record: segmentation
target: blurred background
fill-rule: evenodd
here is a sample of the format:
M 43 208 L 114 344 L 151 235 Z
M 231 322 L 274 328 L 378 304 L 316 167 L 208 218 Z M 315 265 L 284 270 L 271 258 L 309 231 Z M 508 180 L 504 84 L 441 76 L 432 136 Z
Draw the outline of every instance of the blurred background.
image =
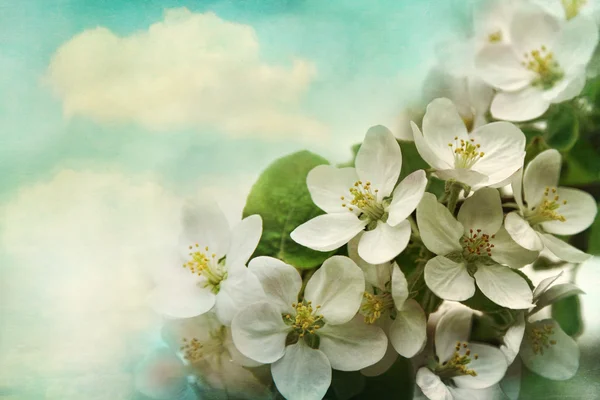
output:
M 464 0 L 393 0 L 374 3 L 361 0 L 202 0 L 186 1 L 164 0 L 32 1 L 1 0 L 0 13 L 0 399 L 135 399 L 134 368 L 158 342 L 160 319 L 149 310 L 144 300 L 152 284 L 149 271 L 168 260 L 179 233 L 179 208 L 187 195 L 210 196 L 217 200 L 231 221 L 239 220 L 247 192 L 262 169 L 279 156 L 306 148 L 338 164 L 351 158 L 351 145 L 361 140 L 368 127 L 382 123 L 394 131 L 400 124 L 399 112 L 420 94 L 422 80 L 435 60 L 435 45 L 467 29 L 469 2 Z M 583 318 L 581 333 L 582 365 L 580 374 L 570 382 L 557 384 L 557 398 L 587 399 L 597 394 L 600 368 L 598 305 L 600 301 L 600 259 L 592 259 L 571 275 L 588 294 L 581 297 Z M 538 272 L 534 284 L 544 276 Z

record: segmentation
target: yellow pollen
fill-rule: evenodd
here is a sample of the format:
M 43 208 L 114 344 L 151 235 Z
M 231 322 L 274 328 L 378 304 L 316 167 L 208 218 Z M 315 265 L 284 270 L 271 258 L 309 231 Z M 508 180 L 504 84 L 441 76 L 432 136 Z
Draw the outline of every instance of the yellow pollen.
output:
M 577 16 L 580 12 L 581 8 L 587 4 L 587 0 L 561 0 L 565 13 L 567 20 L 569 20 Z
M 450 359 L 437 366 L 433 372 L 443 379 L 447 379 L 459 376 L 463 376 L 467 375 L 472 376 L 477 376 L 476 370 L 467 368 L 471 361 L 470 355 L 471 353 L 467 343 L 456 342 L 455 351 Z M 478 355 L 474 354 L 473 358 L 478 360 Z M 460 353 L 464 350 L 464 354 Z
M 342 202 L 342 207 L 346 208 L 350 211 L 358 209 L 364 213 L 370 220 L 378 220 L 384 215 L 384 208 L 377 198 L 378 189 L 372 188 L 371 183 L 368 181 L 364 183 L 359 180 L 349 189 L 351 195 L 351 199 L 349 202 L 345 202 L 345 196 L 341 197 Z
M 554 58 L 554 54 L 547 50 L 546 46 L 542 46 L 539 50 L 533 50 L 529 53 L 525 53 L 525 57 L 521 64 L 526 68 L 536 74 L 536 76 L 531 83 L 532 86 L 537 86 L 542 88 L 545 90 L 551 89 L 554 85 L 564 77 L 564 73 L 557 61 Z
M 376 295 L 371 293 L 365 292 L 363 296 L 363 301 L 360 310 L 360 314 L 364 315 L 364 319 L 366 323 L 372 324 L 381 317 L 381 316 L 385 311 L 393 309 L 394 305 L 393 300 L 391 293 L 386 292 L 381 294 Z
M 199 276 L 204 276 L 207 280 L 206 286 L 211 286 L 211 288 L 214 292 L 218 292 L 220 282 L 228 276 L 222 264 L 217 258 L 216 254 L 210 252 L 208 246 L 201 249 L 197 243 L 188 247 L 191 250 L 196 250 L 189 252 L 190 260 L 184 263 L 183 267 L 189 270 L 193 274 Z
M 532 225 L 550 221 L 558 221 L 565 222 L 566 218 L 558 212 L 561 205 L 567 205 L 567 200 L 560 201 L 560 196 L 556 194 L 557 192 L 556 188 L 546 187 L 543 198 L 539 204 L 531 208 L 531 210 L 526 215 L 527 221 Z
M 501 31 L 497 31 L 488 35 L 488 41 L 491 43 L 497 43 L 502 41 L 503 39 L 503 35 Z
M 480 150 L 480 144 L 475 143 L 474 139 L 465 140 L 454 137 L 455 143 L 448 143 L 448 145 L 451 149 L 453 153 L 456 168 L 469 169 L 480 159 L 486 154 Z
M 526 333 L 527 337 L 531 344 L 534 354 L 544 355 L 544 350 L 549 348 L 557 343 L 556 340 L 550 339 L 550 336 L 554 335 L 554 331 L 553 326 L 549 324 L 546 324 L 538 328 L 531 326 L 527 328 Z
M 295 317 L 288 314 L 283 316 L 284 320 L 287 324 L 291 325 L 293 330 L 297 332 L 301 339 L 307 333 L 313 334 L 324 325 L 323 316 L 316 313 L 321 308 L 320 304 L 313 309 L 312 302 L 308 301 L 309 302 L 293 303 L 292 306 L 295 310 Z

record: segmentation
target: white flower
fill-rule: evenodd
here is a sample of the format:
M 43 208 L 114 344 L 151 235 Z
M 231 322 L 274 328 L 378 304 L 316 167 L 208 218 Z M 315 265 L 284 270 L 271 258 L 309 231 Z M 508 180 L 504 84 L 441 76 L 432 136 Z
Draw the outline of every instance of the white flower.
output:
M 531 307 L 532 293 L 526 281 L 513 270 L 500 264 L 504 264 L 517 268 L 533 262 L 539 253 L 524 249 L 516 244 L 502 226 L 503 212 L 498 190 L 484 187 L 466 199 L 459 212 L 457 221 L 444 206 L 439 203 L 433 194 L 426 193 L 417 209 L 417 220 L 422 241 L 428 249 L 438 255 L 426 263 L 424 277 L 428 287 L 438 296 L 446 300 L 463 301 L 473 296 L 475 292 L 475 281 L 483 294 L 495 303 L 507 308 L 520 309 Z
M 196 375 L 206 389 L 222 391 L 235 398 L 244 399 L 253 399 L 266 398 L 270 395 L 267 384 L 271 381 L 267 367 L 258 368 L 261 364 L 242 355 L 233 344 L 230 328 L 221 324 L 214 313 L 210 312 L 197 317 L 167 321 L 162 330 L 163 340 L 182 356 L 188 366 L 188 370 Z M 266 383 L 260 380 L 261 373 L 266 379 Z
M 505 227 L 512 238 L 523 247 L 531 250 L 540 251 L 545 247 L 560 259 L 570 262 L 578 263 L 587 260 L 590 256 L 552 235 L 571 235 L 581 232 L 590 226 L 593 222 L 597 212 L 596 200 L 589 194 L 577 189 L 558 187 L 561 164 L 561 157 L 558 151 L 551 149 L 543 152 L 536 156 L 527 166 L 524 173 L 517 173 L 512 185 L 514 196 L 520 210 L 509 213 L 506 217 Z
M 583 291 L 573 284 L 569 283 L 558 284 L 550 287 L 562 273 L 556 276 L 545 279 L 537 286 L 534 292 L 534 299 L 535 307 L 524 315 L 520 314 L 515 324 L 509 328 L 504 338 L 504 344 L 501 348 L 510 365 L 519 353 L 522 361 L 529 369 L 546 378 L 554 380 L 564 380 L 569 379 L 575 375 L 579 366 L 579 349 L 576 342 L 562 330 L 559 324 L 554 319 L 547 319 L 530 322 L 531 316 L 547 306 L 563 298 L 583 293 Z
M 465 307 L 457 307 L 449 310 L 440 318 L 435 331 L 435 358 L 431 358 L 427 366 L 422 367 L 417 371 L 416 382 L 423 393 L 431 400 L 458 400 L 468 398 L 475 398 L 475 391 L 488 388 L 498 383 L 504 375 L 507 369 L 507 364 L 503 353 L 498 349 L 489 345 L 474 343 L 468 343 L 471 329 L 472 311 Z
M 366 323 L 379 325 L 385 331 L 395 352 L 384 358 L 378 363 L 368 368 L 372 373 L 366 375 L 373 375 L 383 373 L 392 365 L 396 358 L 396 352 L 406 358 L 412 357 L 421 351 L 427 340 L 425 313 L 419 304 L 413 299 L 409 299 L 409 290 L 407 280 L 397 264 L 388 262 L 376 265 L 370 264 L 361 259 L 358 254 L 360 235 L 349 242 L 348 247 L 349 256 L 364 272 L 366 284 L 366 289 L 359 313 L 363 315 Z
M 400 147 L 391 132 L 382 126 L 369 129 L 358 153 L 355 162 L 356 168 L 337 168 L 327 165 L 316 166 L 307 176 L 307 183 L 313 202 L 327 213 L 316 217 L 296 228 L 291 234 L 292 239 L 302 245 L 318 251 L 328 251 L 336 249 L 345 244 L 360 232 L 367 229 L 360 241 L 358 250 L 361 257 L 370 263 L 376 264 L 391 260 L 405 248 L 409 241 L 411 233 L 410 223 L 406 219 L 414 211 L 424 192 L 427 182 L 426 174 L 422 169 L 412 173 L 396 186 L 401 171 L 402 157 Z
M 535 4 L 536 4 L 543 8 L 557 18 L 563 20 L 570 20 L 580 15 L 591 18 L 598 22 L 600 21 L 600 2 L 597 0 L 533 0 Z
M 214 204 L 200 204 L 188 203 L 183 210 L 183 230 L 180 241 L 180 263 L 172 265 L 157 278 L 158 284 L 150 296 L 150 302 L 153 308 L 160 313 L 173 318 L 187 318 L 200 315 L 214 308 L 219 320 L 229 326 L 236 311 L 243 305 L 259 299 L 262 292 L 259 281 L 246 269 L 245 264 L 258 244 L 262 231 L 262 221 L 259 215 L 249 216 L 236 225 L 231 232 L 223 212 Z
M 536 118 L 544 114 L 551 104 L 560 103 L 573 98 L 579 94 L 585 85 L 586 75 L 585 69 L 591 58 L 598 41 L 598 28 L 592 20 L 584 17 L 577 17 L 567 23 L 563 23 L 537 7 L 524 7 L 513 17 L 510 27 L 511 43 L 489 45 L 482 49 L 476 57 L 476 67 L 480 77 L 498 90 L 492 102 L 491 111 L 494 118 L 515 121 L 524 121 Z
M 360 317 L 354 318 L 360 306 L 365 288 L 365 283 L 362 270 L 349 258 L 335 255 L 324 262 L 306 284 L 303 299 L 297 300 L 303 284 L 300 276 L 294 268 L 276 259 L 268 257 L 257 257 L 250 262 L 249 268 L 261 281 L 267 300 L 250 305 L 235 316 L 232 325 L 232 332 L 235 345 L 245 356 L 263 363 L 272 363 L 271 368 L 273 379 L 279 391 L 288 400 L 299 400 L 322 399 L 331 383 L 332 368 L 344 371 L 360 370 L 379 361 L 386 351 L 387 339 L 384 332 L 377 326 L 365 324 Z
M 513 124 L 506 122 L 496 122 L 481 126 L 469 134 L 453 103 L 449 99 L 441 98 L 435 100 L 428 105 L 423 121 L 423 132 L 412 122 L 415 143 L 422 158 L 432 167 L 436 170 L 436 175 L 441 179 L 445 180 L 454 179 L 473 187 L 501 185 L 524 164 L 526 138 L 523 133 Z

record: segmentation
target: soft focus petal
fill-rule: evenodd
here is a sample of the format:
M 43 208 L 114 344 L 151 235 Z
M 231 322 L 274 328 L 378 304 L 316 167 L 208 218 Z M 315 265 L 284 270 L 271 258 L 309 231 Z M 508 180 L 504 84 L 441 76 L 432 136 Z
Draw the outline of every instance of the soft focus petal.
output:
M 309 348 L 303 341 L 299 341 L 295 344 L 287 347 L 284 357 L 280 360 L 274 363 L 271 367 L 272 376 L 279 392 L 288 400 L 318 400 L 323 398 L 331 382 L 332 372 L 330 364 L 326 356 L 322 351 Z
M 511 91 L 520 90 L 526 87 L 535 78 L 535 74 L 522 66 L 520 57 L 509 44 L 495 44 L 486 46 L 476 55 L 475 63 L 479 77 L 489 84 L 501 90 Z
M 447 208 L 438 202 L 436 196 L 430 193 L 425 193 L 417 209 L 417 220 L 421 238 L 426 247 L 431 251 L 437 254 L 444 255 L 454 251 L 462 251 L 459 241 L 463 234 L 463 227 L 452 215 Z
M 260 239 L 262 232 L 262 218 L 258 215 L 252 215 L 245 218 L 233 228 L 230 245 L 227 255 L 226 261 L 227 265 L 239 265 L 244 266 L 256 248 Z
M 209 252 L 217 254 L 219 258 L 226 254 L 229 247 L 230 239 L 230 229 L 226 217 L 215 202 L 202 200 L 201 201 L 187 200 L 182 209 L 182 235 L 181 240 L 184 247 L 198 243 L 200 248 L 209 247 Z
M 367 284 L 378 288 L 385 291 L 387 283 L 390 282 L 392 273 L 391 270 L 391 263 L 387 262 L 380 264 L 370 264 L 361 258 L 358 253 L 358 246 L 363 233 L 361 232 L 348 243 L 348 255 L 357 265 L 363 271 L 365 278 Z
M 182 284 L 178 282 L 171 282 L 167 281 L 162 283 L 151 292 L 148 300 L 151 307 L 157 312 L 163 315 L 174 318 L 187 318 L 200 315 L 210 310 L 215 305 L 215 295 L 209 290 L 194 284 Z
M 544 98 L 554 104 L 563 102 L 572 99 L 580 94 L 585 86 L 586 80 L 586 72 L 585 67 L 581 66 L 575 69 L 570 75 L 564 78 L 551 89 L 544 92 Z
M 399 184 L 394 191 L 392 197 L 392 201 L 387 210 L 389 214 L 386 222 L 391 226 L 395 226 L 406 219 L 416 208 L 423 196 L 428 181 L 424 170 L 417 170 L 409 175 L 403 180 Z
M 437 256 L 427 262 L 424 272 L 425 281 L 429 289 L 439 297 L 446 300 L 461 301 L 471 298 L 475 292 L 475 284 L 473 279 L 469 274 L 466 267 L 463 263 L 457 263 L 443 256 Z
M 503 214 L 500 196 L 498 190 L 490 188 L 482 188 L 474 193 L 473 195 L 465 200 L 459 211 L 457 218 L 459 222 L 463 225 L 465 233 L 467 236 L 472 232 L 476 232 L 479 228 L 483 234 L 494 235 L 500 229 L 503 219 Z
M 358 251 L 361 258 L 372 264 L 380 264 L 392 259 L 405 249 L 410 239 L 411 233 L 411 227 L 409 221 L 403 220 L 402 222 L 393 227 L 382 221 L 378 221 L 375 229 L 363 233 L 358 246 Z
M 546 248 L 552 252 L 556 256 L 562 260 L 569 262 L 576 263 L 581 263 L 587 260 L 593 256 L 587 254 L 550 234 L 542 234 L 540 236 Z
M 550 188 L 557 187 L 560 173 L 561 163 L 561 157 L 559 152 L 554 149 L 549 149 L 539 154 L 528 164 L 523 177 L 524 199 L 529 209 L 539 204 L 543 198 L 546 188 Z
M 302 285 L 302 280 L 297 270 L 293 267 L 275 258 L 262 256 L 263 257 L 257 257 L 251 260 L 248 267 L 249 271 L 257 277 L 261 284 L 263 290 L 268 302 L 274 306 L 283 313 L 292 311 L 291 304 L 297 302 L 297 297 Z
M 453 179 L 457 181 L 465 184 L 472 187 L 480 187 L 486 185 L 488 180 L 487 176 L 479 172 L 478 172 L 471 169 L 458 168 L 454 169 L 448 169 L 438 170 L 435 172 L 435 176 L 442 180 L 448 180 Z
M 428 399 L 433 400 L 455 400 L 448 388 L 441 380 L 441 379 L 427 368 L 423 367 L 417 371 L 416 378 L 416 383 Z
M 398 357 L 398 354 L 389 341 L 386 352 L 381 360 L 370 366 L 365 368 L 361 369 L 361 374 L 367 377 L 371 377 L 378 376 L 386 372 L 394 364 Z
M 513 240 L 518 244 L 526 249 L 533 251 L 541 251 L 544 246 L 538 233 L 516 212 L 510 212 L 505 219 L 505 228 Z
M 564 380 L 569 379 L 575 375 L 579 367 L 579 361 L 580 353 L 577 343 L 561 329 L 558 323 L 552 319 L 547 319 L 532 323 L 527 329 L 539 329 L 544 330 L 546 326 L 554 332 L 548 336 L 548 340 L 553 340 L 557 343 L 543 348 L 543 353 L 534 351 L 532 340 L 526 335 L 521 348 L 521 358 L 524 364 L 532 371 L 548 379 L 555 380 Z
M 333 256 L 325 261 L 321 267 L 314 274 L 307 283 L 305 290 L 305 298 L 313 303 L 313 307 L 320 306 L 319 312 L 324 318 L 327 324 L 342 324 L 349 321 L 357 312 L 362 300 L 365 287 L 365 282 L 362 270 L 348 257 L 340 256 Z
M 499 382 L 505 374 L 508 366 L 504 355 L 498 348 L 487 345 L 475 343 L 469 343 L 469 348 L 472 355 L 477 354 L 478 358 L 471 357 L 471 361 L 468 365 L 468 369 L 472 369 L 478 374 L 475 376 L 460 376 L 453 378 L 454 383 L 460 388 L 483 389 L 491 386 Z
M 453 159 L 446 158 L 447 160 L 439 158 L 438 156 L 426 141 L 421 131 L 414 122 L 411 121 L 411 129 L 412 127 L 414 141 L 420 156 L 432 167 L 438 169 L 447 169 L 453 167 Z
M 454 166 L 454 158 L 452 149 L 448 146 L 451 142 L 454 145 L 456 136 L 459 140 L 468 140 L 466 127 L 455 106 L 452 101 L 446 98 L 439 98 L 431 102 L 428 106 L 423 121 L 423 132 L 425 140 L 430 148 L 436 156 L 450 166 Z
M 561 30 L 561 25 L 559 20 L 549 14 L 542 9 L 537 7 L 520 7 L 513 17 L 510 27 L 510 35 L 513 46 L 519 55 L 535 50 L 539 50 L 543 46 L 552 46 L 557 39 Z
M 524 209 L 523 188 L 523 167 L 513 174 L 510 182 L 513 193 L 515 200 L 521 211 Z
M 391 194 L 401 172 L 402 158 L 400 147 L 392 133 L 386 128 L 382 126 L 376 126 L 369 129 L 361 146 L 357 154 L 355 162 L 357 175 L 364 182 L 369 181 L 374 189 L 378 189 L 377 196 L 378 202 Z
M 183 363 L 172 351 L 167 348 L 159 348 L 149 355 L 136 367 L 134 384 L 136 389 L 144 395 L 152 399 L 162 400 L 167 399 L 196 399 L 187 393 L 192 390 L 188 386 L 186 372 Z
M 455 351 L 456 342 L 467 342 L 470 336 L 473 311 L 467 307 L 463 306 L 456 306 L 451 308 L 440 317 L 435 332 L 435 342 L 436 354 L 441 362 L 446 361 L 451 358 Z
M 512 309 L 525 309 L 533 306 L 532 301 L 532 292 L 524 278 L 523 278 L 511 269 L 501 265 L 494 264 L 490 265 L 478 265 L 477 271 L 474 275 L 477 285 L 484 295 L 497 304 Z
M 568 70 L 570 65 L 577 66 L 585 66 L 589 62 L 598 43 L 598 28 L 595 22 L 591 19 L 585 16 L 579 15 L 563 25 L 559 36 L 553 47 L 553 52 L 559 64 Z
M 397 352 L 404 357 L 408 358 L 412 357 L 422 350 L 427 340 L 426 327 L 427 324 L 425 314 L 422 308 L 414 299 L 407 300 L 402 309 L 397 313 L 396 318 L 391 324 L 389 330 L 389 339 Z
M 344 213 L 326 214 L 318 216 L 310 220 L 299 226 L 291 232 L 290 236 L 293 240 L 302 245 L 309 248 L 320 251 L 330 251 L 339 248 L 363 230 L 368 221 L 359 220 L 357 216 L 348 210 Z
M 319 330 L 320 342 L 319 349 L 326 354 L 331 364 L 332 368 L 343 371 L 352 371 L 359 370 L 374 364 L 383 358 L 387 348 L 388 340 L 382 329 L 375 325 L 365 324 L 361 317 L 357 317 L 346 323 L 341 325 L 336 325 L 326 324 L 323 328 Z
M 506 357 L 507 363 L 509 365 L 511 365 L 517 356 L 519 352 L 524 335 L 526 323 L 524 319 L 523 313 L 519 313 L 516 322 L 508 329 L 503 338 L 503 343 L 500 347 L 500 349 Z
M 243 266 L 234 273 L 230 272 L 228 278 L 221 282 L 220 289 L 216 296 L 215 308 L 215 312 L 220 322 L 229 327 L 235 314 L 248 305 L 266 299 L 261 284 L 256 275 L 249 271 L 246 267 Z
M 541 294 L 537 300 L 535 309 L 530 313 L 532 314 L 543 308 L 556 302 L 564 298 L 580 294 L 584 294 L 584 291 L 574 284 L 570 283 L 561 283 L 553 286 Z
M 355 168 L 338 168 L 328 165 L 319 165 L 311 170 L 307 176 L 307 186 L 313 201 L 317 206 L 328 213 L 343 212 L 347 212 L 347 208 L 341 207 L 344 202 L 340 199 L 343 196 L 347 198 L 351 197 L 349 190 L 358 179 Z
M 403 307 L 405 302 L 408 298 L 409 295 L 408 284 L 404 274 L 395 262 L 392 267 L 392 278 L 391 291 L 394 302 L 395 307 L 400 311 Z
M 527 87 L 523 89 L 515 92 L 498 92 L 493 99 L 490 110 L 494 118 L 509 121 L 519 122 L 534 119 L 541 116 L 548 110 L 550 103 L 543 95 L 542 90 L 535 87 Z
M 286 337 L 290 329 L 283 321 L 281 312 L 271 304 L 264 302 L 253 304 L 236 314 L 232 322 L 231 329 L 233 340 L 235 345 L 242 354 L 256 361 L 263 363 L 272 363 L 280 359 L 283 355 L 285 351 L 285 343 Z
M 597 213 L 598 208 L 595 198 L 588 193 L 577 189 L 559 187 L 556 194 L 559 198 L 558 202 L 560 205 L 556 211 L 567 219 L 564 221 L 553 221 L 545 222 L 541 224 L 544 230 L 549 233 L 561 235 L 570 235 L 579 233 L 588 228 L 593 222 Z
M 532 263 L 536 260 L 539 255 L 539 251 L 533 251 L 524 248 L 515 242 L 508 233 L 505 228 L 501 228 L 490 241 L 494 246 L 491 252 L 492 254 L 491 258 L 498 263 L 514 268 L 519 268 Z

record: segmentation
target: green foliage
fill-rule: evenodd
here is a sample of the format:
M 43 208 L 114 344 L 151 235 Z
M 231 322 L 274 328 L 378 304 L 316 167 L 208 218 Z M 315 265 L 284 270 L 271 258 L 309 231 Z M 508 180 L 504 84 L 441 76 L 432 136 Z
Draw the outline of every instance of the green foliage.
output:
M 528 143 L 526 148 L 525 165 L 526 165 L 532 160 L 539 154 L 544 151 L 550 148 L 542 136 L 534 136 Z
M 583 323 L 581 313 L 581 304 L 578 296 L 570 296 L 555 302 L 552 305 L 551 312 L 552 318 L 556 320 L 567 335 L 574 336 L 580 334 L 583 328 Z
M 263 220 L 263 235 L 253 256 L 272 256 L 298 268 L 305 269 L 314 268 L 318 266 L 333 253 L 313 251 L 294 242 L 290 237 L 290 233 L 299 225 L 323 213 L 312 201 L 306 185 L 306 179 L 308 172 L 316 166 L 329 163 L 323 158 L 307 151 L 301 151 L 276 160 L 261 175 L 253 187 L 248 197 L 243 213 L 244 217 L 254 214 L 259 214 Z
M 332 392 L 336 400 L 348 400 L 360 394 L 365 389 L 367 378 L 358 371 L 353 371 L 349 372 L 343 371 L 333 370 L 331 388 L 330 392 Z
M 569 104 L 558 109 L 547 121 L 548 124 L 545 138 L 548 145 L 551 147 L 563 152 L 568 151 L 572 148 L 579 138 L 579 121 L 573 108 Z
M 411 400 L 414 395 L 414 373 L 410 360 L 400 356 L 391 368 L 383 374 L 375 377 L 371 377 L 366 380 L 366 386 L 364 391 L 352 399 L 357 400 L 387 399 L 404 400 Z
M 595 255 L 600 255 L 600 204 L 598 205 L 599 211 L 597 215 L 594 222 L 590 228 L 590 232 L 589 236 L 588 241 L 587 253 Z

